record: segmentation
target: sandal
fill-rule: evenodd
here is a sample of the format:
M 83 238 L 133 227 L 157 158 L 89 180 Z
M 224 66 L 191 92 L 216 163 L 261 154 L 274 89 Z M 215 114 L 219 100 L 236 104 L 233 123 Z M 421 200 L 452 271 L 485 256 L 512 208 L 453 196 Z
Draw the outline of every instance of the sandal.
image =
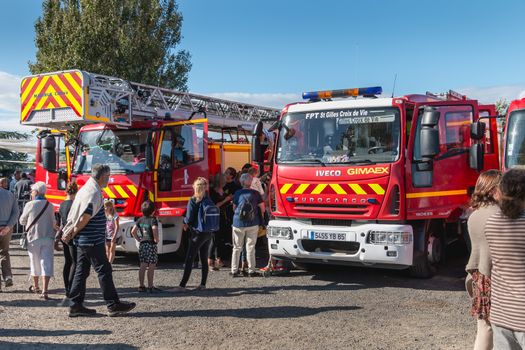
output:
M 139 286 L 138 288 L 138 292 L 141 293 L 143 293 L 147 291 L 146 287 L 144 286 Z
M 29 289 L 28 289 L 30 293 L 39 294 L 41 294 L 42 291 L 38 288 L 35 288 L 35 287 L 31 285 L 30 287 L 29 285 Z
M 44 299 L 45 300 L 49 300 L 48 294 L 47 292 L 43 292 L 40 296 L 40 298 Z

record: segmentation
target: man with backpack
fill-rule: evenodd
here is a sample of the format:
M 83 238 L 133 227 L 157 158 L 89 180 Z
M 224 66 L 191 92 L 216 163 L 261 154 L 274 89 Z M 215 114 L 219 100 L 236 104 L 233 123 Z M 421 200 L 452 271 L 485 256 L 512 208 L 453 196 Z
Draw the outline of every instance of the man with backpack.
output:
M 204 177 L 199 177 L 193 184 L 194 194 L 189 201 L 187 207 L 186 215 L 184 219 L 184 228 L 190 235 L 190 240 L 185 262 L 183 277 L 178 287 L 173 288 L 172 291 L 185 291 L 187 283 L 190 277 L 194 260 L 199 252 L 202 268 L 201 284 L 195 289 L 200 290 L 205 289 L 209 270 L 208 263 L 209 249 L 214 233 L 219 230 L 220 215 L 220 211 L 208 195 L 208 182 Z
M 242 276 L 239 271 L 239 259 L 242 248 L 246 242 L 248 266 L 248 274 L 251 278 L 257 276 L 256 270 L 255 251 L 255 245 L 257 241 L 258 229 L 262 222 L 261 219 L 265 211 L 265 206 L 261 196 L 257 191 L 250 189 L 253 179 L 250 174 L 246 173 L 241 176 L 240 181 L 243 188 L 235 193 L 233 201 L 234 207 L 234 213 L 232 229 L 233 229 L 233 248 L 231 266 L 231 274 L 234 278 Z

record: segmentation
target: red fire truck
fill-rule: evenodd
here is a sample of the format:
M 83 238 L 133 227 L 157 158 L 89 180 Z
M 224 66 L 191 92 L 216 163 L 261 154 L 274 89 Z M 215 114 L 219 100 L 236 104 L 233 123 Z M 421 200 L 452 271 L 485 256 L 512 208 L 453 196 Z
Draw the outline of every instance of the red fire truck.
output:
M 479 171 L 499 167 L 496 123 L 495 119 L 479 119 L 481 115 L 495 115 L 495 105 L 484 105 L 452 91 L 443 95 L 410 95 L 392 98 L 380 98 L 381 87 L 311 92 L 302 94 L 309 101 L 287 105 L 282 111 L 279 119 L 272 127 L 277 133 L 270 194 L 270 207 L 273 218 L 268 225 L 269 248 L 272 256 L 301 264 L 316 263 L 357 265 L 398 269 L 409 269 L 415 277 L 428 277 L 433 273 L 435 265 L 442 260 L 445 246 L 461 237 L 461 217 L 468 204 L 468 194 L 475 184 Z M 253 137 L 253 158 L 258 162 L 265 147 L 260 144 L 261 137 Z M 260 136 L 260 124 L 253 135 Z
M 182 221 L 187 201 L 192 194 L 192 182 L 199 176 L 210 177 L 230 166 L 237 168 L 250 161 L 249 131 L 258 119 L 278 116 L 279 110 L 134 83 L 122 79 L 74 70 L 25 77 L 21 84 L 21 124 L 47 128 L 39 132 L 36 156 L 36 180 L 47 183 L 47 197 L 56 209 L 65 197 L 64 189 L 68 181 L 76 181 L 81 187 L 90 175 L 92 164 L 103 163 L 111 167 L 111 177 L 108 187 L 103 189 L 105 197 L 114 201 L 121 222 L 120 229 L 124 239 L 119 249 L 130 252 L 138 251 L 130 232 L 135 218 L 141 216 L 140 207 L 143 201 L 149 199 L 155 203 L 160 223 L 158 253 L 183 252 Z M 78 135 L 71 136 L 70 129 L 82 125 Z
M 504 150 L 501 164 L 503 170 L 506 170 L 516 166 L 525 166 L 525 98 L 513 101 L 509 106 L 506 118 L 504 138 Z

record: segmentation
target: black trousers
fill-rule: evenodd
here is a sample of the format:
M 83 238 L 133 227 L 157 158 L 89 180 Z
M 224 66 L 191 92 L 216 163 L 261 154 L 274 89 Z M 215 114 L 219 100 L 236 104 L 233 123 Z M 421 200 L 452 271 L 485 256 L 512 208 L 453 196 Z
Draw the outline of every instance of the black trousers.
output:
M 114 284 L 112 274 L 112 268 L 107 258 L 105 248 L 105 244 L 103 243 L 94 246 L 84 247 L 77 247 L 77 264 L 73 281 L 70 292 L 70 298 L 74 305 L 82 305 L 85 299 L 86 287 L 86 281 L 92 265 L 98 276 L 100 286 L 102 290 L 104 299 L 109 309 L 120 301 Z
M 207 278 L 209 270 L 208 265 L 209 250 L 212 242 L 212 237 L 213 233 L 201 233 L 193 232 L 192 231 L 185 262 L 185 265 L 183 277 L 180 283 L 180 287 L 185 287 L 190 277 L 196 255 L 199 253 L 202 267 L 201 285 L 206 285 Z
M 66 297 L 70 297 L 70 292 L 75 273 L 76 268 L 77 254 L 77 248 L 75 245 L 62 242 L 63 247 L 63 251 L 65 260 L 63 270 L 63 279 L 66 293 Z

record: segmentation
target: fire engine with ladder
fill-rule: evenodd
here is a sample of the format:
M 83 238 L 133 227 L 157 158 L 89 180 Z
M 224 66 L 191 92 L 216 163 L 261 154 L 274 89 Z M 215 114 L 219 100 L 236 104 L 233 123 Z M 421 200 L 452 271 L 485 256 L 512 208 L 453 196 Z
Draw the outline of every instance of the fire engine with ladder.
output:
M 88 180 L 93 164 L 102 163 L 111 166 L 111 177 L 108 187 L 103 189 L 103 196 L 113 201 L 120 218 L 120 232 L 124 239 L 118 250 L 136 253 L 137 247 L 130 233 L 135 218 L 141 216 L 140 207 L 144 200 L 155 202 L 159 226 L 160 241 L 158 247 L 159 253 L 184 252 L 182 220 L 188 200 L 193 193 L 192 183 L 198 176 L 208 178 L 232 166 L 238 169 L 244 164 L 251 161 L 250 140 L 253 125 L 262 118 L 275 118 L 280 113 L 276 109 L 236 102 L 130 82 L 123 79 L 75 70 L 71 70 L 24 77 L 21 83 L 21 124 L 45 128 L 39 132 L 36 156 L 36 180 L 47 184 L 47 199 L 57 208 L 64 199 L 66 183 L 76 181 L 80 187 Z M 78 135 L 71 136 L 70 130 L 81 125 Z
M 431 94 L 384 98 L 380 87 L 352 89 L 309 92 L 303 94 L 304 102 L 287 105 L 272 128 L 276 135 L 270 195 L 270 207 L 273 218 L 268 225 L 269 250 L 272 256 L 306 266 L 310 264 L 341 264 L 410 270 L 414 277 L 429 277 L 443 258 L 446 246 L 461 238 L 465 212 L 468 207 L 469 193 L 473 188 L 480 171 L 500 168 L 496 119 L 479 117 L 495 115 L 495 106 L 481 104 L 453 91 L 441 95 Z M 261 161 L 265 146 L 260 141 L 262 125 L 258 125 L 254 132 L 252 148 L 254 161 Z

